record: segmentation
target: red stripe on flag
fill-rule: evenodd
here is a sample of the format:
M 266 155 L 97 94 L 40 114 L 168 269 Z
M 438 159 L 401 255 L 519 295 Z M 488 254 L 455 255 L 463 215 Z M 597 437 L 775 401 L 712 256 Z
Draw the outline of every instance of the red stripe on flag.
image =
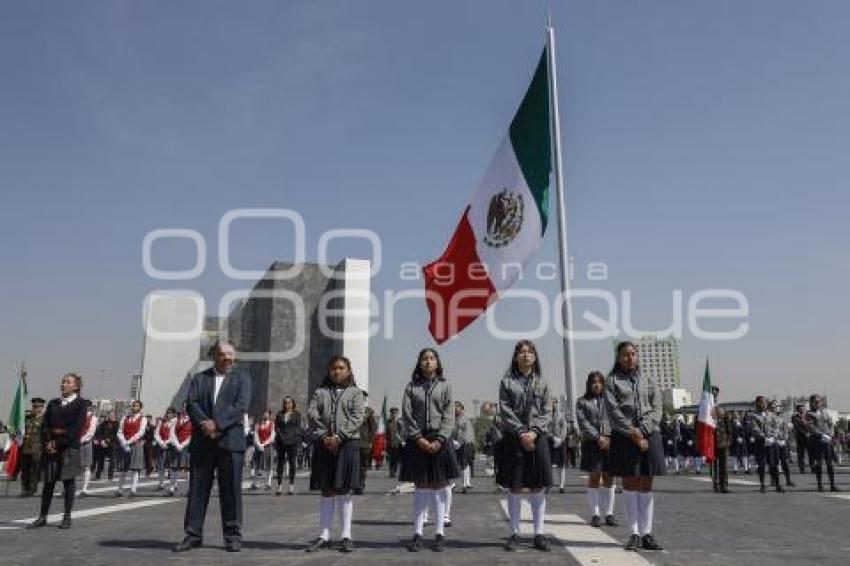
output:
M 462 331 L 479 317 L 497 297 L 496 291 L 491 282 L 484 265 L 477 254 L 476 241 L 468 216 L 471 207 L 467 207 L 455 232 L 445 251 L 441 257 L 423 268 L 425 280 L 426 300 L 430 315 L 429 330 L 436 341 L 440 344 Z
M 6 456 L 5 469 L 7 477 L 14 476 L 18 467 L 19 453 L 19 449 L 17 442 L 13 441 Z M 1 446 L 0 450 L 2 450 Z
M 700 455 L 704 456 L 706 460 L 710 462 L 715 459 L 715 428 L 703 422 L 696 422 L 696 444 L 697 451 Z

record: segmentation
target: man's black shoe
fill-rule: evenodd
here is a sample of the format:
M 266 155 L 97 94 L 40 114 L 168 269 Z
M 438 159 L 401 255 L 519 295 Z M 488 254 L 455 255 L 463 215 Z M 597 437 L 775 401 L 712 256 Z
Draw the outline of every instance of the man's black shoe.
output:
M 47 525 L 47 521 L 45 516 L 39 516 L 35 521 L 26 526 L 27 529 L 33 529 L 43 527 Z
M 231 552 L 240 552 L 241 550 L 241 543 L 238 541 L 229 541 L 225 543 L 225 547 L 226 551 Z
M 72 523 L 71 516 L 70 514 L 64 514 L 61 522 L 58 528 L 63 529 L 68 529 L 70 528 Z
M 606 515 L 605 520 L 605 524 L 608 526 L 618 526 L 619 523 L 614 515 Z
M 186 537 L 182 542 L 175 546 L 172 550 L 174 552 L 185 552 L 190 550 L 194 548 L 198 548 L 202 546 L 202 540 L 200 539 L 190 537 Z

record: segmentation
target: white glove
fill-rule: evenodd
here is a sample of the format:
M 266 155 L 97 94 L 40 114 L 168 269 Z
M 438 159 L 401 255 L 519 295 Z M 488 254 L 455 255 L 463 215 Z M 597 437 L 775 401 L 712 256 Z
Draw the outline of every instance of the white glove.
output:
M 737 443 L 741 444 L 743 443 L 743 439 L 739 437 L 738 439 L 737 437 Z
M 667 444 L 672 446 L 673 443 L 672 440 L 668 440 L 667 443 Z
M 778 440 L 777 443 L 779 447 L 784 447 L 786 443 L 784 440 Z
M 765 440 L 766 445 L 770 446 L 774 444 L 774 440 L 775 441 L 773 437 L 767 437 Z
M 562 440 L 557 438 L 553 440 L 553 444 L 556 449 L 557 448 L 562 444 Z
M 755 442 L 755 438 L 754 437 L 750 437 L 749 439 L 750 443 L 754 443 Z
M 692 446 L 693 445 L 693 441 L 689 440 L 688 439 L 687 444 L 688 446 Z
M 452 441 L 452 445 L 455 450 L 459 449 L 461 447 L 461 443 L 458 441 L 453 439 Z
M 831 442 L 832 438 L 828 435 L 824 434 L 822 436 L 822 441 L 826 443 L 827 443 Z

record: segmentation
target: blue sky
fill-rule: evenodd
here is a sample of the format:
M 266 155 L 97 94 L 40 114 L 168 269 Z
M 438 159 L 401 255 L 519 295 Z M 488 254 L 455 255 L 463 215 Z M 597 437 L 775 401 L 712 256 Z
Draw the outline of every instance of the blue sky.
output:
M 216 265 L 216 233 L 220 216 L 234 207 L 281 207 L 296 210 L 306 219 L 309 260 L 323 231 L 343 227 L 369 228 L 383 238 L 384 267 L 372 285 L 377 292 L 418 287 L 397 277 L 401 262 L 428 262 L 440 254 L 516 108 L 543 46 L 544 2 L 195 2 L 16 2 L 0 6 L 0 168 L 2 260 L 0 339 L 0 415 L 6 414 L 16 363 L 26 358 L 34 394 L 52 394 L 60 372 L 74 367 L 90 377 L 88 395 L 126 395 L 129 374 L 141 366 L 141 299 L 153 289 L 183 287 L 199 291 L 211 302 L 245 283 L 229 281 Z M 850 81 L 848 74 L 850 7 L 845 2 L 696 2 L 571 1 L 551 3 L 557 35 L 570 248 L 580 272 L 574 287 L 588 286 L 581 273 L 590 260 L 608 264 L 610 291 L 632 290 L 636 325 L 647 330 L 668 326 L 673 289 L 734 288 L 748 297 L 750 332 L 737 342 L 705 342 L 685 334 L 682 345 L 683 383 L 696 389 L 707 354 L 726 398 L 826 392 L 836 408 L 850 409 L 850 392 L 840 348 L 847 342 L 850 235 L 846 226 Z M 480 323 L 441 350 L 459 398 L 491 398 L 512 346 L 495 340 Z M 184 227 L 202 232 L 208 243 L 207 269 L 200 278 L 182 285 L 152 281 L 142 271 L 141 242 L 148 230 Z M 372 393 L 399 394 L 419 348 L 429 343 L 424 305 L 412 303 L 398 307 L 395 340 L 372 340 Z M 233 234 L 234 264 L 255 270 L 291 257 L 290 230 L 272 221 L 242 224 Z M 157 267 L 179 269 L 194 262 L 190 243 L 175 242 L 154 248 Z M 609 341 L 577 345 L 578 373 L 611 365 Z M 548 374 L 556 390 L 563 390 L 558 338 L 549 335 L 539 341 Z M 497 320 L 518 329 L 534 326 L 534 314 L 520 304 L 497 305 Z M 334 246 L 335 258 L 367 252 L 361 241 Z M 548 230 L 538 261 L 555 258 L 555 231 Z M 527 282 L 521 286 L 555 293 L 553 283 Z

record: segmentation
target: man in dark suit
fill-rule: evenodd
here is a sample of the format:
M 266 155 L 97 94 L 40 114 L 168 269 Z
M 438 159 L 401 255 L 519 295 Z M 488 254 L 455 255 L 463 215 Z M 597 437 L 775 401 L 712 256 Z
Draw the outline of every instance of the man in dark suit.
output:
M 192 439 L 190 445 L 190 484 L 184 523 L 185 539 L 172 550 L 179 553 L 202 545 L 203 527 L 214 476 L 218 476 L 221 515 L 226 550 L 233 552 L 241 551 L 241 533 L 242 511 L 241 490 L 245 445 L 243 420 L 249 406 L 251 395 L 251 382 L 249 376 L 241 371 L 233 369 L 235 350 L 232 344 L 222 341 L 215 344 L 211 350 L 215 366 L 194 376 L 188 389 L 187 410 L 192 422 Z

